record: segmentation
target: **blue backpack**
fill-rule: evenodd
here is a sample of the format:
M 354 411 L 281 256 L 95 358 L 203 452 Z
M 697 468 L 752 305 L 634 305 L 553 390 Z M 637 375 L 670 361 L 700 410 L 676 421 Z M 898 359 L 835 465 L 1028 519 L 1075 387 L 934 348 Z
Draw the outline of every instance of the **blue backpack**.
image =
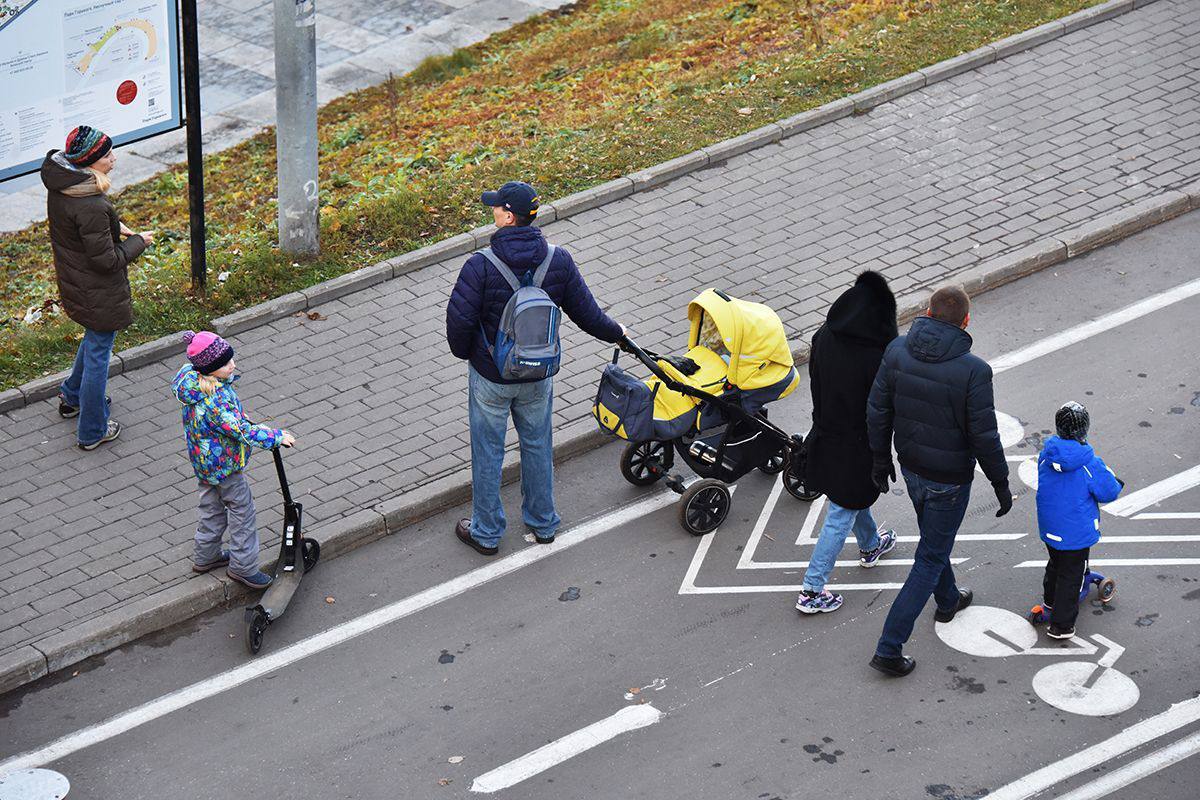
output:
M 558 306 L 541 287 L 556 249 L 549 245 L 544 259 L 533 273 L 530 283 L 522 283 L 508 266 L 499 259 L 490 247 L 480 251 L 496 268 L 515 291 L 503 310 L 494 344 L 487 345 L 502 380 L 533 381 L 553 376 L 559 371 L 561 358 L 559 331 L 561 312 Z

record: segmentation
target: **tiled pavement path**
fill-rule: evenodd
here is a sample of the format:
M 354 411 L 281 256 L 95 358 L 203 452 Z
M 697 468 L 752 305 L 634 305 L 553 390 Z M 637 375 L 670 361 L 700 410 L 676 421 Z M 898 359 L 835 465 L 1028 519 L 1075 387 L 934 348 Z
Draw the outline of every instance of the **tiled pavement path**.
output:
M 1165 0 L 876 108 L 547 227 L 551 239 L 572 249 L 600 300 L 646 344 L 678 346 L 684 336 L 686 303 L 709 284 L 774 305 L 794 334 L 816 326 L 831 299 L 864 267 L 882 269 L 899 292 L 930 285 L 978 261 L 1200 177 L 1200 5 L 1193 0 Z M 254 415 L 288 425 L 302 445 L 288 454 L 291 475 L 309 515 L 310 529 L 466 467 L 465 369 L 444 345 L 444 304 L 462 259 L 454 259 L 322 306 L 326 319 L 288 318 L 237 336 L 242 396 Z M 179 411 L 167 385 L 178 363 L 173 360 L 122 374 L 111 382 L 115 416 L 128 426 L 119 442 L 86 455 L 73 448 L 73 426 L 58 419 L 49 400 L 0 417 L 0 653 L 187 579 L 196 489 L 181 444 Z M 559 425 L 581 427 L 606 349 L 571 328 L 556 396 Z M 252 470 L 265 534 L 280 517 L 271 461 L 259 455 Z
M 318 99 L 322 104 L 344 93 L 383 82 L 389 72 L 403 75 L 429 56 L 448 52 L 481 40 L 534 14 L 566 4 L 566 0 L 317 0 Z M 244 140 L 275 121 L 273 26 L 274 0 L 201 0 L 197 7 L 205 152 L 212 153 Z M 183 130 L 119 148 L 120 166 L 113 176 L 117 190 L 186 160 Z M 18 230 L 45 217 L 45 191 L 36 174 L 0 183 L 0 231 Z

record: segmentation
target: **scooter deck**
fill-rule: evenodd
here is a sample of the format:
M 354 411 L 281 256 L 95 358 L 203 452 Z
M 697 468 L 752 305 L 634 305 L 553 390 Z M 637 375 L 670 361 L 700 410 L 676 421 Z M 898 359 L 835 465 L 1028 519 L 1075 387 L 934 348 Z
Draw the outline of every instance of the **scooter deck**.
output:
M 285 571 L 281 566 L 277 568 L 271 585 L 264 593 L 259 604 L 266 613 L 269 619 L 273 621 L 283 615 L 291 599 L 301 582 L 304 572 L 302 562 L 293 569 Z

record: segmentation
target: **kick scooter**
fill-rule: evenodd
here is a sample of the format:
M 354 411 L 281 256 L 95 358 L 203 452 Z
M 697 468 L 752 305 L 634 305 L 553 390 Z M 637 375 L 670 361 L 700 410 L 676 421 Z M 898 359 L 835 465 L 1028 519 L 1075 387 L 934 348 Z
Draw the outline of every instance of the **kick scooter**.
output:
M 1097 599 L 1106 606 L 1116 596 L 1116 581 L 1092 570 L 1089 566 L 1085 574 L 1079 599 L 1081 605 L 1086 599 L 1093 584 L 1097 587 Z M 1050 619 L 1050 609 L 1042 604 L 1036 604 L 1027 615 L 1030 622 L 1035 625 L 1048 623 Z
M 246 625 L 245 644 L 251 654 L 257 654 L 261 648 L 266 628 L 282 616 L 304 575 L 315 567 L 320 557 L 320 545 L 315 539 L 302 537 L 302 505 L 292 500 L 279 446 L 272 449 L 284 502 L 284 529 L 279 555 L 274 570 L 273 581 L 255 606 L 247 608 L 245 614 Z

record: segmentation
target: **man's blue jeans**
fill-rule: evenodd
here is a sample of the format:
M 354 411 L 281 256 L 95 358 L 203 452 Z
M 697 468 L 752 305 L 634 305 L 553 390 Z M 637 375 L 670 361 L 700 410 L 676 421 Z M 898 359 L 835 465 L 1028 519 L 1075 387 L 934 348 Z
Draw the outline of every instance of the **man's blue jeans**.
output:
M 116 332 L 100 332 L 85 328 L 84 338 L 79 345 L 70 376 L 60 385 L 60 394 L 64 403 L 80 409 L 77 427 L 78 443 L 87 445 L 96 443 L 106 435 L 109 412 L 106 396 L 106 391 L 110 360 Z
M 860 550 L 869 551 L 879 546 L 880 541 L 875 521 L 869 508 L 858 510 L 841 507 L 831 501 L 827 501 L 827 512 L 803 582 L 803 590 L 821 593 L 834 567 L 836 558 L 841 551 L 850 531 L 854 532 Z
M 903 477 L 916 512 L 920 534 L 920 540 L 914 554 L 915 563 L 891 607 L 876 649 L 876 655 L 888 658 L 901 657 L 904 643 L 909 639 L 915 622 L 932 594 L 939 609 L 948 610 L 958 607 L 959 597 L 950 558 L 956 536 L 969 502 L 971 484 L 947 484 L 931 481 L 902 468 Z
M 553 378 L 523 384 L 498 384 L 481 377 L 473 367 L 469 371 L 469 415 L 471 442 L 473 497 L 471 534 L 479 543 L 490 547 L 497 546 L 505 531 L 506 522 L 500 494 L 505 438 L 510 412 L 519 438 L 521 460 L 522 510 L 525 524 L 539 537 L 548 538 L 555 535 L 561 520 L 555 509 L 553 495 L 552 407 L 553 395 Z

